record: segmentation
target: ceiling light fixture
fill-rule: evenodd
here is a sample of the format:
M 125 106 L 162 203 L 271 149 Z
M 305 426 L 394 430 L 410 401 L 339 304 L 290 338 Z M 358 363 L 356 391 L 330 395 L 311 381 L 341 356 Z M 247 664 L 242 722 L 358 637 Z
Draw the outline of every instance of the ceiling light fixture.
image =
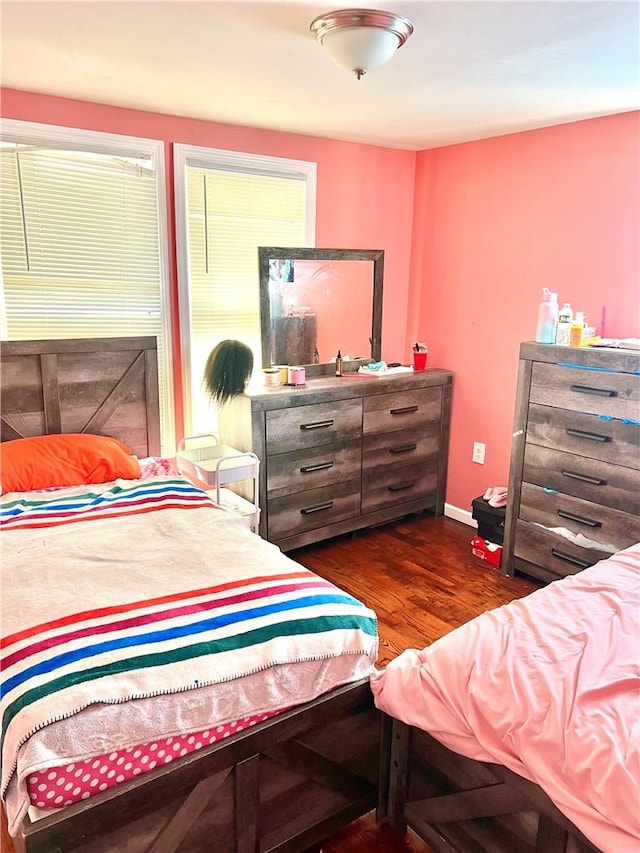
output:
M 369 71 L 380 67 L 390 59 L 398 48 L 404 44 L 412 33 L 414 28 L 410 21 L 404 17 L 380 10 L 362 9 L 346 9 L 326 13 L 314 19 L 310 26 L 317 39 L 337 64 L 353 72 L 358 79 Z

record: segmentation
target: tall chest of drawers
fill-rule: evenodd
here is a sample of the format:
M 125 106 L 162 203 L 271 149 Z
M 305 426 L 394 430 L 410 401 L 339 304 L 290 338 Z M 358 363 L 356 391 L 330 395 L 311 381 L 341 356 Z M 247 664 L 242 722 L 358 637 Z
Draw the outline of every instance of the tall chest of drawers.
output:
M 640 540 L 640 353 L 602 348 L 572 348 L 526 343 L 521 345 L 514 429 L 511 454 L 503 564 L 508 575 L 520 571 L 548 581 L 577 572 Z
M 428 509 L 443 513 L 446 480 L 451 390 L 451 372 L 434 368 L 421 373 L 396 375 L 384 378 L 362 377 L 309 377 L 305 386 L 268 388 L 236 397 L 222 409 L 220 417 L 220 440 L 244 451 L 251 450 L 261 458 L 260 477 L 261 535 L 286 550 Z

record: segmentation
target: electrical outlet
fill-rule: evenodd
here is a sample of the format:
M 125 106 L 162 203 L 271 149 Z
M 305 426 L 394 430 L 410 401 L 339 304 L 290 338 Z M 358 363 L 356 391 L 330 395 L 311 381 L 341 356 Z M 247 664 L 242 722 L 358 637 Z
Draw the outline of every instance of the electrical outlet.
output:
M 479 442 L 474 442 L 473 445 L 472 461 L 479 464 L 484 464 L 485 458 L 486 444 Z

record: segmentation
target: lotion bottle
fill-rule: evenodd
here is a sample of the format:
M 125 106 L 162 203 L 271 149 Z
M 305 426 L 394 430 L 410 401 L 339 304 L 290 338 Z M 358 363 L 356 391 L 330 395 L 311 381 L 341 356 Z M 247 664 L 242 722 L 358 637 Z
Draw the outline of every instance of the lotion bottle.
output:
M 557 293 L 552 292 L 547 288 L 543 288 L 543 299 L 538 308 L 538 317 L 536 335 L 536 343 L 555 344 L 558 318 L 558 310 Z
M 582 345 L 584 337 L 584 313 L 579 311 L 575 313 L 575 318 L 570 327 L 570 340 L 569 345 L 572 347 L 579 347 Z
M 335 362 L 335 375 L 339 377 L 343 376 L 343 361 L 340 350 L 338 350 Z
M 573 319 L 573 312 L 570 303 L 566 302 L 558 314 L 558 321 L 556 337 L 556 345 L 569 346 L 570 342 L 570 332 Z

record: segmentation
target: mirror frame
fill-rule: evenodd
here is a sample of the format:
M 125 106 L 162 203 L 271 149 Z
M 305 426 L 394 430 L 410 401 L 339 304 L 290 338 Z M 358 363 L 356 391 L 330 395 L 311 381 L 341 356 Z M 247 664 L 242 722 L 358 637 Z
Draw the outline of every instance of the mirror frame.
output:
M 271 309 L 269 291 L 269 260 L 273 258 L 328 261 L 335 260 L 364 260 L 373 262 L 372 301 L 371 358 L 360 359 L 356 362 L 346 362 L 345 370 L 350 370 L 349 364 L 357 370 L 357 365 L 381 360 L 382 308 L 382 300 L 384 265 L 384 250 L 345 249 L 290 247 L 258 247 L 259 269 L 261 334 L 262 344 L 262 367 L 271 367 L 272 339 Z M 333 362 L 305 365 L 307 376 L 317 376 L 331 374 L 334 370 Z

